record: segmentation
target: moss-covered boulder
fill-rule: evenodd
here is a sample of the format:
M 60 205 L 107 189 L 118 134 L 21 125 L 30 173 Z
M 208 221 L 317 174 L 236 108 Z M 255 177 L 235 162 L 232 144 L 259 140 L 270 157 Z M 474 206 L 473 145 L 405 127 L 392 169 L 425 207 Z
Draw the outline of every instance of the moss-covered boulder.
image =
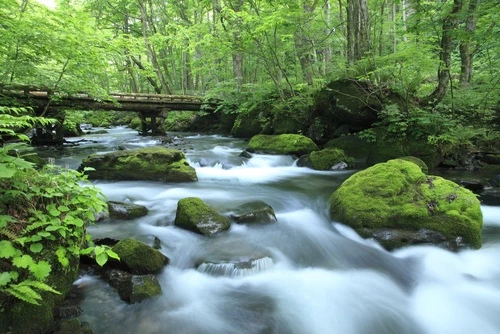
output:
M 189 197 L 179 200 L 174 224 L 179 227 L 200 234 L 209 236 L 225 230 L 229 229 L 231 224 L 229 218 L 221 215 L 213 208 L 207 205 L 204 201 L 199 198 L 193 197 Z
M 297 163 L 298 166 L 303 167 L 308 167 L 317 170 L 322 170 L 343 169 L 354 165 L 355 159 L 347 156 L 342 149 L 336 148 L 327 148 L 322 150 L 312 152 L 308 155 L 301 157 Z
M 407 156 L 398 158 L 399 159 L 409 161 L 414 163 L 418 165 L 421 169 L 424 174 L 427 174 L 429 170 L 428 171 L 428 167 L 424 161 L 419 158 L 412 156 Z
M 117 151 L 105 154 L 94 154 L 83 160 L 78 170 L 83 170 L 87 167 L 91 167 L 96 170 L 86 172 L 90 179 L 129 180 L 147 180 L 173 182 L 190 182 L 197 181 L 196 170 L 186 161 L 184 153 L 178 150 L 158 147 L 133 150 Z
M 275 223 L 277 220 L 274 210 L 270 205 L 262 201 L 254 201 L 252 202 L 245 203 L 239 206 L 232 212 L 231 217 L 235 222 L 242 224 L 264 224 Z
M 169 259 L 159 251 L 137 240 L 128 238 L 120 241 L 113 246 L 112 249 L 120 258 L 120 264 L 133 274 L 155 274 L 160 272 L 163 268 L 163 267 L 169 263 Z
M 330 197 L 330 210 L 331 218 L 352 227 L 363 237 L 377 237 L 378 232 L 390 229 L 418 232 L 423 230 L 434 231 L 444 236 L 448 248 L 454 249 L 465 246 L 479 248 L 481 244 L 482 214 L 479 201 L 473 193 L 451 181 L 435 176 L 426 176 L 418 165 L 409 161 L 396 159 L 383 163 L 377 164 L 353 175 L 344 182 Z M 389 241 L 379 237 L 380 242 L 384 245 Z
M 281 135 L 256 135 L 250 139 L 247 150 L 251 152 L 274 154 L 294 155 L 299 156 L 319 150 L 318 146 L 309 138 L 305 136 L 297 134 L 283 134 Z
M 127 279 L 121 282 L 117 288 L 120 298 L 125 301 L 129 303 L 137 303 L 149 298 L 151 298 L 162 294 L 162 290 L 158 280 L 156 276 L 152 275 L 130 275 Z
M 148 214 L 148 210 L 146 206 L 136 204 L 132 203 L 127 203 L 112 201 L 108 201 L 108 210 L 110 218 L 125 219 L 125 220 L 138 218 L 144 216 Z

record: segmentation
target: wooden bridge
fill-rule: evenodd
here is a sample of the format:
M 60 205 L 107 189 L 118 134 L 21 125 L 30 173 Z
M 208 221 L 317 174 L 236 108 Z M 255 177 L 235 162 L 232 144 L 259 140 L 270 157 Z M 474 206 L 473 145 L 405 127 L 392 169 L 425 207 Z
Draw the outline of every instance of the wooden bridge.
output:
M 92 110 L 102 110 L 125 111 L 137 112 L 142 122 L 142 133 L 146 134 L 150 129 L 153 136 L 164 134 L 164 122 L 169 111 L 200 111 L 205 104 L 204 110 L 210 109 L 210 106 L 206 105 L 199 96 L 177 95 L 166 95 L 131 93 L 110 93 L 106 100 L 97 99 L 85 93 L 81 93 L 69 95 L 62 95 L 47 89 L 23 86 L 21 87 L 0 87 L 0 95 L 14 99 L 19 104 L 25 106 L 31 106 L 37 115 L 51 115 L 50 111 L 65 109 Z M 57 134 L 57 138 L 62 138 L 62 134 Z

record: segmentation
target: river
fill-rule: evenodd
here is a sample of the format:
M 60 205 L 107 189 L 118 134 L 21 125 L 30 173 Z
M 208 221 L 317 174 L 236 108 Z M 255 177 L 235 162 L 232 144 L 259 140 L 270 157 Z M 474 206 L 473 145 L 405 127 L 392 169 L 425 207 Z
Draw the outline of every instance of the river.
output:
M 85 274 L 75 282 L 82 296 L 80 321 L 88 322 L 95 334 L 162 333 L 218 333 L 295 333 L 299 334 L 358 333 L 500 333 L 500 207 L 482 206 L 484 218 L 484 246 L 479 250 L 469 250 L 453 253 L 431 246 L 410 247 L 387 253 L 374 242 L 362 239 L 350 229 L 329 219 L 327 201 L 329 196 L 353 171 L 320 172 L 295 166 L 292 158 L 286 156 L 256 155 L 249 160 L 238 155 L 247 146 L 243 140 L 219 136 L 184 134 L 178 149 L 184 150 L 191 165 L 196 167 L 199 182 L 175 184 L 143 181 L 125 182 L 96 181 L 95 185 L 100 188 L 109 200 L 127 201 L 148 206 L 149 215 L 130 221 L 108 220 L 88 229 L 94 238 L 109 237 L 118 239 L 130 237 L 152 244 L 155 237 L 161 241 L 161 250 L 172 261 L 158 277 L 164 293 L 160 296 L 131 306 L 120 300 L 115 290 L 97 276 Z M 230 230 L 214 237 L 204 237 L 173 226 L 177 201 L 188 196 L 199 197 L 225 215 L 244 202 L 261 200 L 271 205 L 276 213 L 278 223 L 255 226 L 233 224 Z M 118 126 L 106 134 L 84 137 L 92 141 L 59 152 L 45 151 L 44 156 L 54 156 L 57 164 L 75 169 L 89 153 L 162 145 L 157 139 L 138 136 L 135 131 Z M 196 265 L 204 262 L 221 263 L 228 266 L 225 275 L 215 275 L 196 270 Z M 231 262 L 259 259 L 255 270 L 236 270 Z

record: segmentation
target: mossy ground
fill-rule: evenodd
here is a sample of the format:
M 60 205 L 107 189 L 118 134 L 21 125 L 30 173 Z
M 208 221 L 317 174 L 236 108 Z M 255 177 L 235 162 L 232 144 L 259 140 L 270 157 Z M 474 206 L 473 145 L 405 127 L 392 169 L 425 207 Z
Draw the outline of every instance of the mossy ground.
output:
M 280 135 L 257 135 L 251 138 L 248 145 L 248 151 L 272 154 L 286 154 L 299 156 L 319 150 L 318 146 L 309 138 L 302 135 L 294 134 L 284 134 Z
M 426 176 L 417 164 L 407 161 L 397 159 L 378 164 L 353 175 L 342 184 L 330 197 L 330 212 L 332 219 L 342 222 L 356 229 L 365 228 L 398 228 L 416 230 L 423 228 L 433 230 L 441 233 L 451 240 L 461 237 L 464 243 L 478 249 L 481 245 L 482 214 L 479 201 L 472 192 L 452 182 L 436 176 Z

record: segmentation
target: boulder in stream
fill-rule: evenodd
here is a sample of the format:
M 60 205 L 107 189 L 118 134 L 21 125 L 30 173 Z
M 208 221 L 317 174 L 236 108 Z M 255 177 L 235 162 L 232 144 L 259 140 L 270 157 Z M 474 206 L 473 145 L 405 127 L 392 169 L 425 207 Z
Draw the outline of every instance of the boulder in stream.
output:
M 120 264 L 126 268 L 131 274 L 158 274 L 163 268 L 163 267 L 169 263 L 169 259 L 159 251 L 135 239 L 128 238 L 120 241 L 113 246 L 112 249 L 120 258 Z
M 205 235 L 210 236 L 224 230 L 229 229 L 231 224 L 229 218 L 221 215 L 213 208 L 207 205 L 204 201 L 199 198 L 193 197 L 190 197 L 179 200 L 174 224 L 177 226 L 193 232 Z
M 277 221 L 275 213 L 273 208 L 268 204 L 262 201 L 255 201 L 251 202 L 245 203 L 238 207 L 232 212 L 231 217 L 235 222 L 242 224 L 263 224 L 274 223 Z
M 310 154 L 300 157 L 296 164 L 300 167 L 308 167 L 315 170 L 334 170 L 343 169 L 353 165 L 355 160 L 351 157 L 347 156 L 342 149 L 338 148 L 327 148 L 322 150 L 318 151 L 311 152 Z
M 125 180 L 147 180 L 173 182 L 190 182 L 197 181 L 197 177 L 195 169 L 186 161 L 184 153 L 178 150 L 159 147 L 153 147 L 134 150 L 116 151 L 105 154 L 95 154 L 91 155 L 82 161 L 79 170 L 84 170 L 87 166 L 95 169 L 86 171 L 90 179 Z
M 426 176 L 417 164 L 406 160 L 396 159 L 383 163 L 379 163 L 348 178 L 330 197 L 330 212 L 332 219 L 350 226 L 361 236 L 375 239 L 388 249 L 395 248 L 392 236 L 401 241 L 396 243 L 396 247 L 409 245 L 413 243 L 423 243 L 434 244 L 437 240 L 439 245 L 454 250 L 463 247 L 481 248 L 482 214 L 479 201 L 475 194 L 455 183 L 437 176 Z M 402 231 L 418 234 L 416 238 L 405 237 L 401 238 Z M 399 233 L 387 233 L 395 230 Z
M 132 203 L 127 203 L 112 201 L 107 201 L 108 206 L 109 216 L 112 218 L 123 219 L 127 220 L 141 217 L 147 215 L 148 211 L 147 207 L 140 205 Z
M 318 146 L 309 138 L 305 136 L 297 134 L 283 134 L 279 135 L 256 135 L 251 138 L 248 145 L 247 151 L 260 153 L 271 154 L 294 155 L 299 156 L 319 150 Z

